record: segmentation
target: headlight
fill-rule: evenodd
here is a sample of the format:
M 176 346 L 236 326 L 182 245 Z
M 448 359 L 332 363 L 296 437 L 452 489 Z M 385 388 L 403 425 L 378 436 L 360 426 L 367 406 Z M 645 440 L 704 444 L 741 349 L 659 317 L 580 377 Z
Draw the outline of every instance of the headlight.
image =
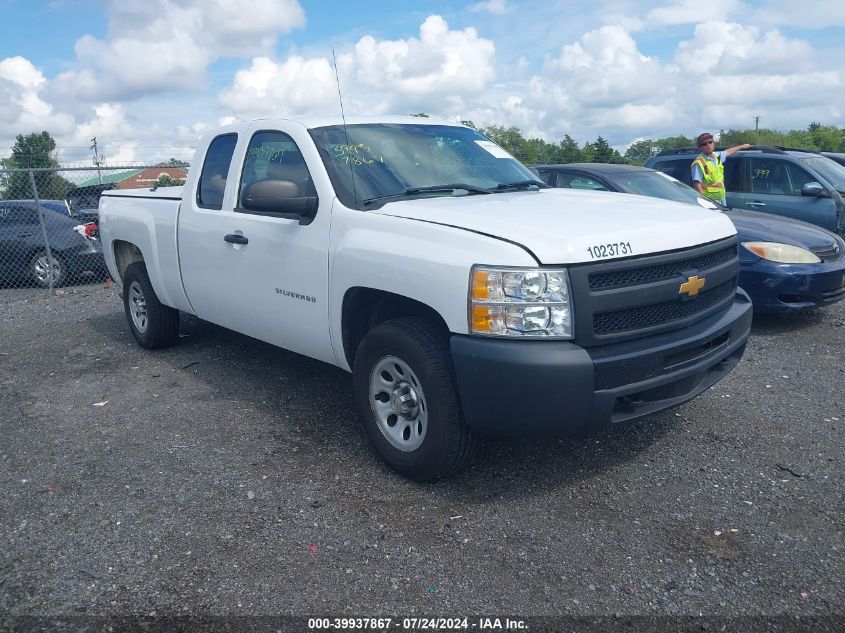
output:
M 573 338 L 572 315 L 569 286 L 566 270 L 528 269 L 497 269 L 476 266 L 472 268 L 469 305 L 470 311 L 470 332 L 474 334 L 500 336 Z
M 786 244 L 766 242 L 743 242 L 742 244 L 746 249 L 764 259 L 780 263 L 796 264 L 807 263 L 820 263 L 821 259 L 808 250 L 798 247 Z

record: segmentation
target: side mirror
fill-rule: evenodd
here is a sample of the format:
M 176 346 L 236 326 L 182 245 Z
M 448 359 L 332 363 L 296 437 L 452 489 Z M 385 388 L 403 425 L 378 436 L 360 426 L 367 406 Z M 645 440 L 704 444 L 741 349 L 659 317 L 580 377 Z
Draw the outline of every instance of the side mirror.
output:
M 301 225 L 308 225 L 314 218 L 318 205 L 318 199 L 314 196 L 300 196 L 298 186 L 293 181 L 276 179 L 264 179 L 252 183 L 245 188 L 241 197 L 241 203 L 244 210 L 261 215 L 298 220 Z
M 826 197 L 828 194 L 824 187 L 819 183 L 814 181 L 804 184 L 801 191 L 801 196 L 820 197 Z

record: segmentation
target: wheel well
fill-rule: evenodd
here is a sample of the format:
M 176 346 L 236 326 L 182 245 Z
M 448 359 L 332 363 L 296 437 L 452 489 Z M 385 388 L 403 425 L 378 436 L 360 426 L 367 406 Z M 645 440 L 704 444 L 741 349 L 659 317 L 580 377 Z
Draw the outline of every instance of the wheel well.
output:
M 113 247 L 117 269 L 122 282 L 126 268 L 131 264 L 138 261 L 143 262 L 144 258 L 142 253 L 136 245 L 125 241 L 115 240 L 113 243 Z
M 396 294 L 374 289 L 357 287 L 347 290 L 342 307 L 342 330 L 344 353 L 349 366 L 353 366 L 356 352 L 361 341 L 369 330 L 381 323 L 394 318 L 410 316 L 421 317 L 429 320 L 446 339 L 449 335 L 448 326 L 439 313 L 424 303 Z

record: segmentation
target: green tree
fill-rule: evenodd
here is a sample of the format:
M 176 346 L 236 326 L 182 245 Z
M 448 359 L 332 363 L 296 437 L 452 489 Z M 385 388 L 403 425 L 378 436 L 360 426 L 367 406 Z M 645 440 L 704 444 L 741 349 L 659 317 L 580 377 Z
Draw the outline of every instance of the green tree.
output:
M 56 146 L 55 141 L 47 131 L 25 135 L 17 135 L 10 157 L 0 160 L 3 169 L 13 170 L 31 168 L 59 168 L 59 163 L 53 156 Z M 39 199 L 62 199 L 74 185 L 53 171 L 39 171 L 34 173 Z M 2 198 L 7 199 L 30 199 L 35 198 L 28 171 L 15 171 L 2 174 Z
M 518 160 L 522 162 L 529 162 L 527 159 L 529 153 L 526 140 L 518 128 L 512 127 L 507 128 L 502 125 L 495 124 L 481 130 L 484 135 L 514 156 Z
M 166 174 L 161 174 L 156 180 L 154 185 L 157 189 L 157 187 L 161 187 L 180 186 L 185 184 L 185 180 L 174 178 Z
M 175 157 L 171 157 L 167 162 L 161 165 L 165 167 L 182 168 L 187 169 L 189 166 L 189 162 L 177 159 Z
M 624 157 L 627 161 L 634 164 L 641 165 L 656 153 L 656 145 L 654 141 L 650 140 L 640 140 L 630 145 L 626 150 Z
M 606 140 L 602 136 L 598 136 L 595 142 L 586 144 L 584 148 L 584 155 L 590 157 L 589 162 L 604 163 L 623 163 L 625 162 L 619 152 L 612 148 Z
M 570 163 L 585 162 L 583 153 L 578 144 L 570 135 L 566 134 L 556 147 L 555 158 L 555 163 Z
M 419 113 L 411 113 L 410 116 L 422 118 L 429 118 L 429 116 L 427 113 L 421 112 Z

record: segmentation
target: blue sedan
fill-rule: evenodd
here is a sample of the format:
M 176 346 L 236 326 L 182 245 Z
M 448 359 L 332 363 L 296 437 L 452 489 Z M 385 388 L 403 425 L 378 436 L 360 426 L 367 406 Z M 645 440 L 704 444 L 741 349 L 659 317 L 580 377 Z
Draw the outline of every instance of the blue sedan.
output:
M 808 223 L 750 211 L 724 209 L 699 195 L 695 190 L 667 175 L 647 168 L 633 166 L 592 163 L 536 166 L 532 168 L 547 184 L 558 187 L 619 192 L 650 196 L 700 205 L 706 208 L 723 210 L 731 219 L 737 230 L 740 264 L 739 285 L 750 295 L 756 312 L 785 312 L 810 309 L 845 299 L 845 242 L 833 233 Z

